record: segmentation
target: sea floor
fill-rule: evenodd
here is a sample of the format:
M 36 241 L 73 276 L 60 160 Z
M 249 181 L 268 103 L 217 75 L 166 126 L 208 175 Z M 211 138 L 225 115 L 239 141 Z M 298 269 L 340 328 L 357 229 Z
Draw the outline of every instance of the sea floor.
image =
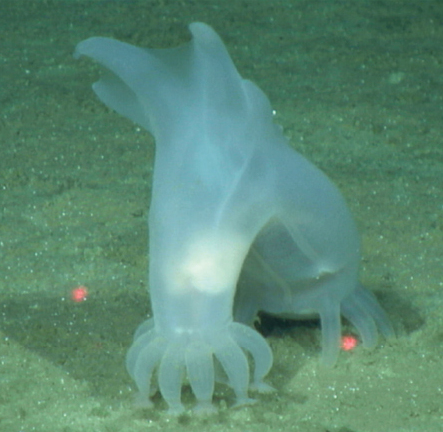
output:
M 442 431 L 443 418 L 443 5 L 442 1 L 378 0 L 342 1 L 280 0 L 148 1 L 1 0 L 0 33 L 0 431 L 11 432 L 81 432 L 196 431 L 395 432 Z M 147 278 L 148 261 L 147 226 L 154 148 L 153 139 L 136 125 L 107 109 L 90 89 L 100 72 L 92 62 L 71 57 L 76 43 L 91 36 L 109 36 L 143 47 L 170 48 L 190 39 L 186 26 L 193 21 L 207 22 L 222 36 L 241 74 L 257 83 L 269 97 L 279 122 L 292 146 L 324 170 L 342 190 L 358 223 L 363 239 L 362 283 L 374 291 L 393 322 L 398 338 L 380 342 L 372 352 L 359 347 L 342 353 L 336 366 L 327 370 L 318 365 L 320 330 L 317 324 L 275 329 L 267 338 L 276 359 L 267 380 L 277 391 L 268 395 L 256 395 L 258 404 L 232 410 L 233 395 L 227 387 L 217 387 L 214 399 L 219 412 L 203 419 L 190 413 L 171 418 L 162 399 L 156 395 L 154 410 L 138 409 L 133 403 L 135 388 L 123 365 L 133 332 L 150 311 Z M 72 301 L 72 289 L 85 285 L 89 292 L 86 301 Z M 193 405 L 190 390 L 185 388 L 182 395 L 187 406 Z M 353 334 L 353 329 L 345 324 L 344 332 Z

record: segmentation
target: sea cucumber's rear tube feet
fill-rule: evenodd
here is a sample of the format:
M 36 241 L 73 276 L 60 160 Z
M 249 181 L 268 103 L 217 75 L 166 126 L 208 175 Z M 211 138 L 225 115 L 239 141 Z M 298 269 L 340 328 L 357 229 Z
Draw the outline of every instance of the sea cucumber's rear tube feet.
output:
M 322 334 L 322 343 L 321 364 L 326 367 L 332 367 L 336 362 L 339 354 L 340 346 L 341 327 L 340 308 L 340 303 L 335 304 L 332 302 L 328 302 L 320 311 L 320 315 Z
M 341 307 L 341 311 L 344 317 L 356 327 L 362 339 L 364 348 L 372 348 L 376 345 L 378 336 L 378 331 L 386 338 L 390 338 L 395 336 L 390 320 L 379 304 L 374 294 L 361 285 L 358 288 L 342 301 Z

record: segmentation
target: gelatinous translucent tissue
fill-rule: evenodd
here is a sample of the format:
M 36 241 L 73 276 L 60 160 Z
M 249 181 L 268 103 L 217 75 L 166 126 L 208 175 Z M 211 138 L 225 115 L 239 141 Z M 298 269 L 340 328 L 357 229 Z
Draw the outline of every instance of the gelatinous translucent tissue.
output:
M 314 313 L 320 315 L 322 330 L 322 361 L 330 365 L 336 361 L 340 344 L 340 314 L 351 321 L 360 333 L 365 346 L 375 346 L 378 330 L 386 336 L 393 335 L 390 323 L 373 295 L 358 283 L 360 246 L 355 224 L 340 192 L 323 173 L 289 146 L 279 127 L 274 124 L 269 100 L 257 86 L 239 75 L 222 41 L 212 28 L 202 22 L 189 25 L 193 40 L 183 45 L 169 49 L 142 49 L 110 38 L 93 37 L 78 44 L 75 55 L 91 57 L 107 71 L 92 88 L 106 105 L 147 129 L 155 137 L 156 149 L 152 195 L 149 217 L 149 286 L 154 316 L 139 327 L 127 356 L 127 368 L 137 385 L 142 403 L 151 405 L 150 397 L 157 388 L 173 413 L 182 412 L 181 392 L 183 384 L 188 382 L 197 401 L 196 411 L 211 411 L 215 380 L 224 378 L 235 393 L 237 404 L 250 403 L 248 389 L 271 390 L 263 381 L 272 365 L 272 353 L 265 339 L 249 326 L 259 310 L 274 314 L 294 317 Z

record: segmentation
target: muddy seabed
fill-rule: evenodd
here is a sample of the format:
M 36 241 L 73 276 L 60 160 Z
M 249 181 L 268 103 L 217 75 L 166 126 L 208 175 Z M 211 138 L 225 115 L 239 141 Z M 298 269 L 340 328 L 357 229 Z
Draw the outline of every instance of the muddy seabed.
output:
M 399 432 L 440 431 L 443 420 L 443 292 L 443 3 L 438 0 L 307 1 L 303 0 L 134 1 L 2 0 L 0 19 L 0 331 L 0 430 L 9 432 L 194 431 Z M 198 19 L 211 25 L 221 34 L 241 74 L 257 83 L 267 94 L 292 145 L 319 166 L 342 188 L 361 230 L 364 247 L 362 281 L 375 292 L 392 319 L 399 338 L 391 341 L 380 340 L 377 349 L 342 352 L 337 367 L 327 371 L 318 366 L 320 329 L 317 324 L 275 329 L 268 337 L 276 362 L 267 380 L 278 392 L 259 397 L 256 405 L 236 410 L 228 408 L 234 400 L 230 390 L 220 385 L 215 393 L 218 414 L 202 419 L 187 413 L 175 419 L 166 415 L 164 402 L 157 396 L 154 410 L 143 410 L 133 407 L 134 387 L 124 368 L 124 358 L 134 330 L 150 311 L 146 280 L 148 260 L 146 223 L 152 174 L 153 141 L 145 131 L 101 105 L 90 88 L 100 73 L 94 63 L 71 58 L 76 43 L 90 36 L 109 36 L 145 47 L 171 47 L 190 39 L 185 25 Z M 72 302 L 70 291 L 80 284 L 90 288 L 86 302 Z M 193 400 L 187 387 L 182 396 L 188 407 Z

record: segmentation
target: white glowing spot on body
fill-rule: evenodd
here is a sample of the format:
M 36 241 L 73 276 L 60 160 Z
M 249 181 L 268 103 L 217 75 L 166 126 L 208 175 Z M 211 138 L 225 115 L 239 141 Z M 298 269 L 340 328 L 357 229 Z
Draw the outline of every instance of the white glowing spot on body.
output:
M 218 294 L 224 291 L 233 289 L 238 279 L 241 268 L 249 247 L 249 243 L 239 238 L 214 238 L 212 235 L 207 237 L 201 237 L 187 248 L 186 255 L 183 260 L 173 272 L 174 276 L 173 290 L 177 292 L 194 291 Z

